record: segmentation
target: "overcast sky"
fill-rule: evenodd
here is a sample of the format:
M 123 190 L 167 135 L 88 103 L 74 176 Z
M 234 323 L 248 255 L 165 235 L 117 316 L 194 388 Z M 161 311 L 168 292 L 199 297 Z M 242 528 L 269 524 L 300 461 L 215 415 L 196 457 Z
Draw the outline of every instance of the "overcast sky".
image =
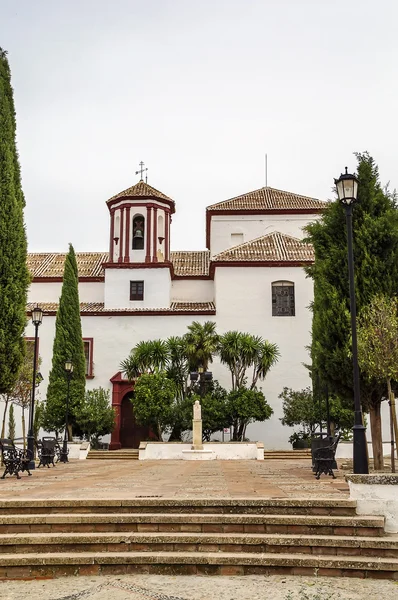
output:
M 382 181 L 398 187 L 397 160 L 398 121 L 397 117 L 398 1 L 390 0 L 1 0 L 0 45 L 8 51 L 17 113 L 18 139 L 26 204 L 29 251 L 65 251 L 70 240 L 78 251 L 108 250 L 108 198 L 138 181 L 135 172 L 141 159 L 149 166 L 148 182 L 177 201 L 171 236 L 172 249 L 200 249 L 205 247 L 204 226 L 205 206 L 264 186 L 264 154 L 268 153 L 268 184 L 273 187 L 323 199 L 330 198 L 333 180 L 346 166 L 355 169 L 354 151 L 368 150 L 379 164 Z

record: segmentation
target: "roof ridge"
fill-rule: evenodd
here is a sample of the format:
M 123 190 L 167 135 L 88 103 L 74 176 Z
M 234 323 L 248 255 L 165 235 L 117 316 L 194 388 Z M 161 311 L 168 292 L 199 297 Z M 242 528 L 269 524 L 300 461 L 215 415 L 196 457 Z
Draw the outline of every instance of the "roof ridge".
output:
M 126 196 L 149 197 L 154 197 L 172 202 L 174 202 L 171 198 L 159 190 L 147 183 L 141 180 L 135 184 L 123 190 L 110 198 L 109 198 L 108 202 L 112 200 Z
M 226 210 L 271 210 L 275 209 L 282 210 L 317 210 L 327 204 L 325 201 L 293 192 L 282 190 L 268 186 L 262 187 L 222 201 L 212 204 L 205 209 L 208 211 L 214 210 L 216 211 L 223 208 Z

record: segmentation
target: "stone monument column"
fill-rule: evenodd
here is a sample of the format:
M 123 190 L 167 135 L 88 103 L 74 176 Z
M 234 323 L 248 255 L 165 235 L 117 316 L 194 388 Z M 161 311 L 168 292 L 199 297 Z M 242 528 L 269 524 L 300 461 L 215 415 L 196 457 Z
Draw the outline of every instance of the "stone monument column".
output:
M 202 428 L 201 407 L 200 403 L 197 399 L 193 406 L 193 439 L 192 450 L 203 450 L 202 437 Z

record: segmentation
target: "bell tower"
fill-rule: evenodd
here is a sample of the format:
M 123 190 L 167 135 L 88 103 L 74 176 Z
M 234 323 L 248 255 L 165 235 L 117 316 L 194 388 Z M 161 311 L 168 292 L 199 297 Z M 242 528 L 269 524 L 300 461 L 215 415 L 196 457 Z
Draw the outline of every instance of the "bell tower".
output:
M 145 182 L 141 179 L 137 184 L 112 197 L 107 202 L 111 220 L 110 229 L 109 263 L 141 263 L 170 262 L 170 230 L 171 216 L 175 211 L 175 205 L 174 201 Z
M 112 308 L 163 308 L 169 304 L 171 279 L 170 274 L 171 267 L 170 256 L 170 233 L 171 217 L 175 210 L 175 204 L 173 200 L 141 179 L 137 184 L 115 195 L 107 201 L 110 217 L 109 261 L 103 265 L 105 270 L 105 306 Z M 131 284 L 134 289 L 144 289 L 143 300 L 136 299 L 141 295 L 121 291 L 122 279 L 126 287 Z M 166 286 L 166 271 L 169 282 Z M 111 279 L 114 283 L 111 290 Z M 155 294 L 155 283 L 158 289 Z M 119 288 L 118 297 L 116 295 Z

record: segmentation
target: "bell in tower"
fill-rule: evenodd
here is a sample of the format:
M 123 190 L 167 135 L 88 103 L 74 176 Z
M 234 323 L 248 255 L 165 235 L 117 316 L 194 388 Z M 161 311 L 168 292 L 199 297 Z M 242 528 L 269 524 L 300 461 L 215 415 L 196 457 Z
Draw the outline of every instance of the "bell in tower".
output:
M 140 215 L 136 215 L 133 220 L 133 237 L 132 248 L 135 249 L 140 250 L 144 249 L 144 217 Z

